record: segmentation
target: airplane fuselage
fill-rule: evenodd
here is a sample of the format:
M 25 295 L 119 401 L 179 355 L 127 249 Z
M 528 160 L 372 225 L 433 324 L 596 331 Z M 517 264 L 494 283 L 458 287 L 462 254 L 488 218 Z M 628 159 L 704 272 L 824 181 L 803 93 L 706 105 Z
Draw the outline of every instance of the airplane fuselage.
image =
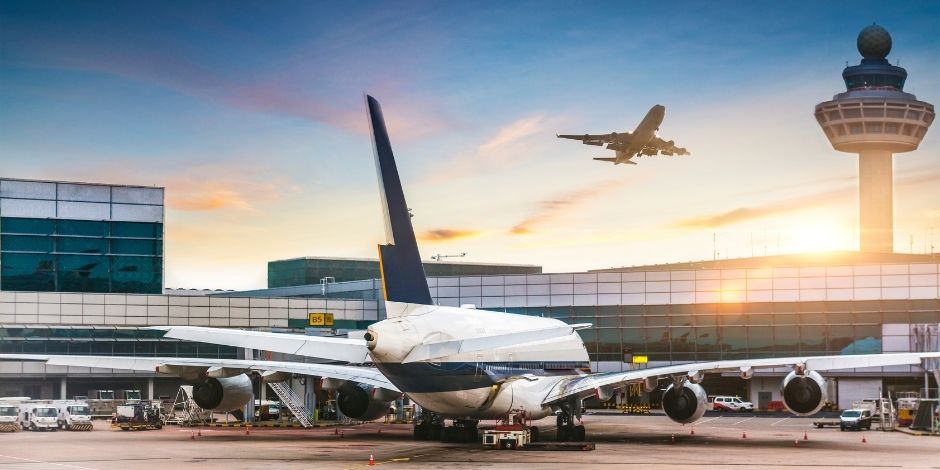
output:
M 665 107 L 661 105 L 656 105 L 651 108 L 632 134 L 632 138 L 628 146 L 624 149 L 617 151 L 617 157 L 615 164 L 625 163 L 641 152 L 655 136 L 656 131 L 658 130 L 664 118 L 665 112 Z
M 368 327 L 373 341 L 369 342 L 370 356 L 376 366 L 389 380 L 412 400 L 427 409 L 448 417 L 478 419 L 502 418 L 513 412 L 524 411 L 527 416 L 536 419 L 549 415 L 552 410 L 541 402 L 562 379 L 586 373 L 589 366 L 589 357 L 580 336 L 574 332 L 568 336 L 482 351 L 454 354 L 426 361 L 404 362 L 409 353 L 417 346 L 424 343 L 486 335 L 503 334 L 564 325 L 561 320 L 462 308 L 386 302 L 389 318 Z

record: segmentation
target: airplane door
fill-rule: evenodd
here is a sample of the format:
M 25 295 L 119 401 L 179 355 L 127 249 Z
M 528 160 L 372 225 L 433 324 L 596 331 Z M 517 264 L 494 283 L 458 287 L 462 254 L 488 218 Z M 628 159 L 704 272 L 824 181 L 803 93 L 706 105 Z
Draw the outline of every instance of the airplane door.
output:
M 485 365 L 483 361 L 483 354 L 476 354 L 476 358 L 474 376 L 474 382 L 479 382 L 484 372 L 483 369 Z

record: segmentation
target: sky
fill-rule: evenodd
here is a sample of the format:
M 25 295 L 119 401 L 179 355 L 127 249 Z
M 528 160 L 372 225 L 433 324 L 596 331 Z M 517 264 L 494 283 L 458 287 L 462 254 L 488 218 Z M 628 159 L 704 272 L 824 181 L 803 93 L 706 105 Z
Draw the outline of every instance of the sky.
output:
M 858 249 L 857 156 L 833 151 L 813 116 L 814 106 L 844 90 L 841 68 L 861 60 L 854 43 L 859 30 L 874 21 L 888 29 L 895 43 L 889 59 L 908 69 L 906 91 L 927 102 L 940 103 L 940 2 L 621 2 L 517 1 L 513 2 L 117 1 L 0 1 L 0 177 L 166 186 L 166 287 L 242 289 L 265 287 L 267 261 L 303 256 L 374 257 L 384 234 L 363 93 L 373 94 L 382 104 L 423 258 L 467 252 L 461 261 L 538 264 L 553 272 L 769 254 Z M 895 247 L 899 252 L 940 252 L 940 129 L 930 129 L 917 152 L 895 156 Z M 655 103 L 668 108 L 658 135 L 692 151 L 691 158 L 643 157 L 635 167 L 592 161 L 611 152 L 555 138 L 556 134 L 630 132 Z

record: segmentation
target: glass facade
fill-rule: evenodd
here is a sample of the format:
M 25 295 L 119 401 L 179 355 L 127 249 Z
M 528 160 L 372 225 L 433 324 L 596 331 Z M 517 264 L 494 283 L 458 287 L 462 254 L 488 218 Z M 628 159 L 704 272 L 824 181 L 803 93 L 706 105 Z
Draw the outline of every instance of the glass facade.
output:
M 378 260 L 337 259 L 327 258 L 298 258 L 288 260 L 272 261 L 268 263 L 268 288 L 275 288 L 319 284 L 323 278 L 332 277 L 337 282 L 357 281 L 380 278 Z M 427 276 L 454 276 L 532 274 L 542 273 L 541 266 L 523 265 L 481 264 L 448 263 L 424 263 L 424 268 Z
M 17 327 L 0 327 L 0 353 L 27 354 L 112 355 L 151 357 L 187 357 L 225 359 L 237 359 L 237 351 L 235 347 L 162 338 L 164 331 L 129 328 L 109 328 L 100 326 L 95 328 Z
M 0 289 L 10 291 L 125 293 L 161 293 L 163 269 L 163 227 L 161 223 L 104 221 L 2 217 L 0 221 Z
M 580 331 L 592 361 L 622 361 L 630 354 L 648 355 L 651 361 L 681 362 L 792 356 L 797 355 L 841 355 L 882 353 L 882 324 L 919 324 L 940 323 L 940 299 L 926 300 L 896 300 L 829 302 L 797 302 L 671 305 L 642 305 L 504 308 L 506 312 L 555 318 L 571 323 L 593 323 L 595 328 Z

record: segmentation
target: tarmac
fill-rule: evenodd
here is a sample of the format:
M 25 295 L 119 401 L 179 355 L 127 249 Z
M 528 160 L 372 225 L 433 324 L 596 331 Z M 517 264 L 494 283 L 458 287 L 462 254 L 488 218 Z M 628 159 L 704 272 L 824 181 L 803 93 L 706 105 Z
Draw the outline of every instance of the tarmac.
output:
M 20 432 L 0 434 L 0 470 L 25 469 L 304 469 L 366 469 L 371 455 L 376 466 L 391 469 L 429 468 L 548 469 L 618 468 L 626 467 L 691 469 L 716 468 L 806 469 L 903 468 L 940 469 L 940 437 L 914 436 L 898 432 L 840 432 L 837 428 L 818 429 L 812 426 L 813 418 L 799 418 L 786 415 L 708 415 L 694 426 L 676 424 L 661 415 L 632 416 L 608 413 L 583 416 L 589 440 L 597 444 L 594 451 L 559 452 L 485 449 L 481 444 L 449 444 L 411 440 L 411 425 L 374 423 L 361 425 L 312 428 L 185 428 L 171 425 L 161 430 L 112 432 L 107 422 L 98 421 L 93 432 Z M 554 437 L 554 420 L 548 419 L 537 422 L 546 438 Z

